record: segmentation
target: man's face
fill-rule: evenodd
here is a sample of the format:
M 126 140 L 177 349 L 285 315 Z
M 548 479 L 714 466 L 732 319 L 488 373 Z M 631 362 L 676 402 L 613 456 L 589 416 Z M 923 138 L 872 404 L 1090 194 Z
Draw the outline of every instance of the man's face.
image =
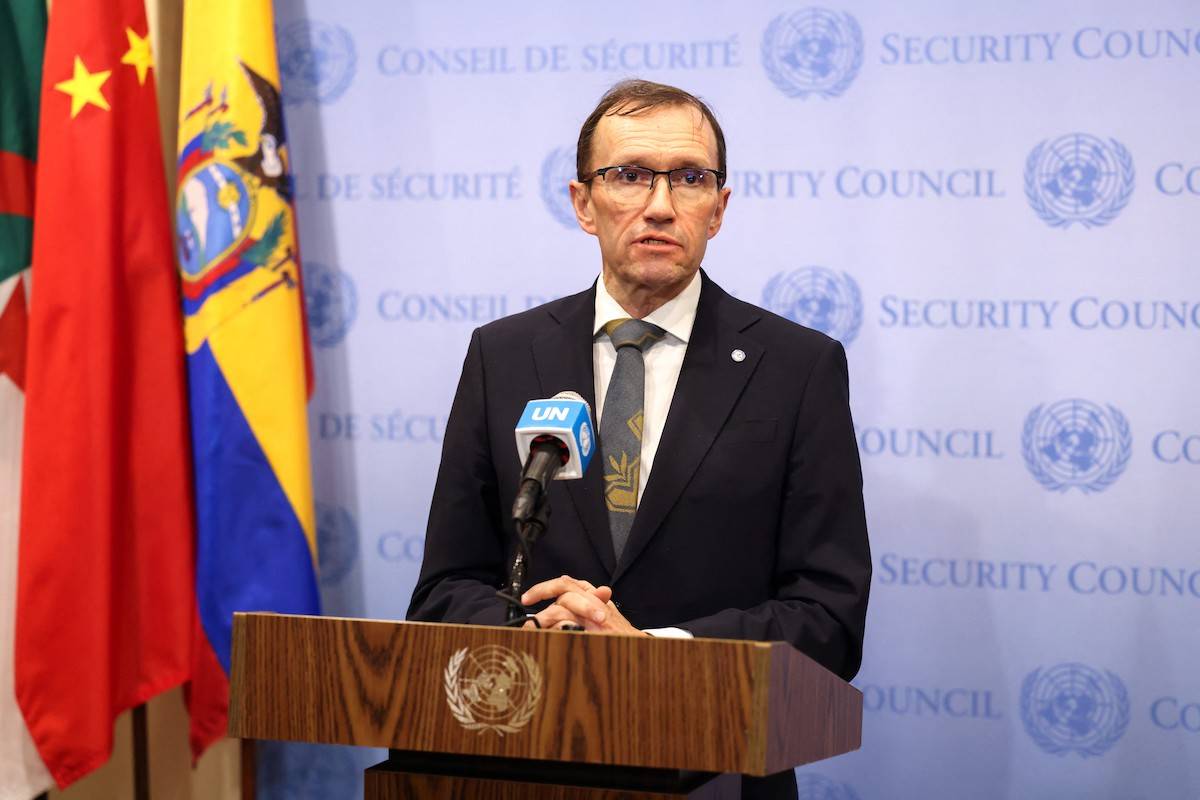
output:
M 671 192 L 666 175 L 659 175 L 652 190 L 634 199 L 621 199 L 598 177 L 587 184 L 571 181 L 570 192 L 580 227 L 598 237 L 606 280 L 611 291 L 613 278 L 627 290 L 638 289 L 671 296 L 684 288 L 700 266 L 709 239 L 718 233 L 729 198 L 729 189 L 714 189 L 699 201 L 687 201 Z M 718 168 L 715 133 L 698 109 L 683 105 L 661 107 L 627 116 L 611 115 L 602 117 L 594 133 L 590 169 L 612 166 L 639 166 L 659 170 L 687 167 Z

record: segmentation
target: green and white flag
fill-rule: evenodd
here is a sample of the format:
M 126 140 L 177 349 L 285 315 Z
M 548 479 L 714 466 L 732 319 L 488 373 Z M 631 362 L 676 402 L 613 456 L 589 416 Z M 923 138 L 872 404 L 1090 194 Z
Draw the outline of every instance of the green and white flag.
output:
M 16 603 L 27 318 L 38 113 L 46 23 L 46 0 L 5 0 L 0 6 L 0 798 L 30 798 L 49 788 L 53 783 L 35 748 L 14 694 L 14 635 Z

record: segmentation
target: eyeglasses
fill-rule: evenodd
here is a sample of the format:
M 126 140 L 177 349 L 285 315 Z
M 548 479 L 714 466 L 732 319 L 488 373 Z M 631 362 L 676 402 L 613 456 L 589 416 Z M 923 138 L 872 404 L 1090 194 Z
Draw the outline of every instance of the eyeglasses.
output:
M 624 202 L 643 202 L 653 189 L 657 175 L 667 175 L 669 188 L 675 200 L 694 203 L 710 199 L 723 184 L 726 174 L 713 169 L 688 167 L 665 170 L 655 170 L 638 166 L 621 165 L 604 167 L 597 170 L 583 182 L 599 177 L 608 191 L 618 200 Z

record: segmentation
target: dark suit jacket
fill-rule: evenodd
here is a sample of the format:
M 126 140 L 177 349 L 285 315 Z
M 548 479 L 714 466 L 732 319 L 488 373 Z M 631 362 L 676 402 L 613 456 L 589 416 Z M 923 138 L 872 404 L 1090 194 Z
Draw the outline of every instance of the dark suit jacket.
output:
M 593 463 L 581 480 L 552 482 L 550 528 L 533 551 L 526 587 L 562 574 L 612 587 L 619 608 L 637 628 L 677 626 L 703 637 L 787 641 L 847 680 L 855 675 L 860 663 L 871 568 L 861 488 L 861 471 L 848 404 L 847 367 L 843 348 L 837 341 L 729 296 L 704 274 L 696 319 L 659 447 L 622 560 L 615 561 L 604 501 L 601 464 Z M 503 582 L 517 540 L 508 514 L 523 468 L 514 446 L 513 428 L 528 400 L 574 389 L 594 407 L 592 337 L 595 288 L 489 324 L 473 333 L 448 424 L 428 525 L 423 565 L 408 613 L 408 619 L 501 625 L 507 609 L 494 593 Z M 730 356 L 735 349 L 746 353 L 739 363 Z

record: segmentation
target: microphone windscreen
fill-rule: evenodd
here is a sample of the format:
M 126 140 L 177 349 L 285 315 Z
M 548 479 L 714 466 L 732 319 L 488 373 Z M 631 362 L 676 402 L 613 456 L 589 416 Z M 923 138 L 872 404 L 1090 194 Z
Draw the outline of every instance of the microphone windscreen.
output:
M 552 436 L 562 441 L 571 456 L 556 474 L 554 479 L 572 479 L 582 477 L 594 454 L 596 442 L 589 404 L 576 392 L 563 391 L 549 399 L 528 401 L 514 431 L 519 460 L 524 464 L 529 456 L 529 447 L 538 436 Z

